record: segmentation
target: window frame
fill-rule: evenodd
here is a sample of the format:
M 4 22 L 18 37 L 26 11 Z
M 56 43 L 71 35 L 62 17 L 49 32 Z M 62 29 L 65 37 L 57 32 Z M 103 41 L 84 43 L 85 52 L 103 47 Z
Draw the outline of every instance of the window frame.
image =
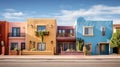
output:
M 12 35 L 13 37 L 17 37 L 20 36 L 20 27 L 12 27 Z M 16 30 L 19 29 L 19 32 Z M 16 31 L 16 33 L 13 32 Z
M 83 35 L 86 36 L 94 36 L 94 30 L 93 26 L 84 26 L 83 29 Z M 91 29 L 92 27 L 92 34 L 89 34 L 89 31 L 87 35 L 86 33 L 85 35 L 85 28 L 88 28 L 88 31 L 90 27 Z
M 89 48 L 90 46 L 90 50 L 88 50 L 88 52 L 92 52 L 92 43 L 86 43 L 84 44 L 85 46 L 86 47 L 86 45 L 90 45 Z M 86 48 L 86 49 L 87 49 L 88 48 Z
M 37 31 L 47 31 L 46 30 L 46 25 L 37 25 Z M 39 30 L 38 27 L 44 27 L 45 27 L 45 30 L 42 30 L 42 28 Z
M 46 51 L 46 43 L 44 42 L 38 42 L 37 46 L 37 50 L 40 51 Z M 42 47 L 45 46 L 45 48 Z
M 13 49 L 12 49 L 12 45 L 15 44 L 17 44 L 17 48 L 19 47 L 18 44 L 18 42 L 11 42 L 10 45 L 10 50 L 15 50 L 14 49 L 16 48 L 14 45 Z

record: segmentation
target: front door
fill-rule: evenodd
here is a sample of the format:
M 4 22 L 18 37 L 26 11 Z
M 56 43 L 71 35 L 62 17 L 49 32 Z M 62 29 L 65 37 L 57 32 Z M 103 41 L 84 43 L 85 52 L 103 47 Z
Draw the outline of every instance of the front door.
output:
M 23 43 L 25 42 L 21 43 L 21 50 L 25 50 L 25 43 Z
M 100 44 L 100 54 L 103 55 L 108 55 L 109 53 L 109 44 Z

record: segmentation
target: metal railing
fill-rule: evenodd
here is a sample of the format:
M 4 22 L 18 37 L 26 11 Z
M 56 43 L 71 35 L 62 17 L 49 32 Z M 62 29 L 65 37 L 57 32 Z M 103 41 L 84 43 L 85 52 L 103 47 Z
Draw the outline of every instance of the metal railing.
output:
M 9 37 L 25 37 L 25 33 L 19 33 L 13 34 L 15 33 L 9 33 Z

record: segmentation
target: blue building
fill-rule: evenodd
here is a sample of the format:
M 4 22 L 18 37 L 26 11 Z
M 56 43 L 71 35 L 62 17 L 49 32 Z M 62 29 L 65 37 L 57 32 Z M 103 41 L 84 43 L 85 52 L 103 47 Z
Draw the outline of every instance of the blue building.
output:
M 110 48 L 109 43 L 110 39 L 112 36 L 113 21 L 95 21 L 85 20 L 84 18 L 80 17 L 77 19 L 76 28 L 76 38 L 80 38 L 84 40 L 84 44 L 87 48 L 90 53 L 94 55 L 99 54 L 103 55 L 112 53 L 112 48 Z

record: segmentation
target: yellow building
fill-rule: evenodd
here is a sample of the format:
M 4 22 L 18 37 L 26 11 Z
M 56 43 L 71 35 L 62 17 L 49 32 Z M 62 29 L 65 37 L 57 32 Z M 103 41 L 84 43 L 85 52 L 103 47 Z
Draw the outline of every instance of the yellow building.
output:
M 47 18 L 39 18 L 41 19 L 37 18 L 33 18 L 35 19 L 29 19 L 27 20 L 26 33 L 26 50 L 23 50 L 22 53 L 24 55 L 54 55 L 56 52 L 56 29 L 57 31 L 56 19 L 50 18 L 45 19 Z

